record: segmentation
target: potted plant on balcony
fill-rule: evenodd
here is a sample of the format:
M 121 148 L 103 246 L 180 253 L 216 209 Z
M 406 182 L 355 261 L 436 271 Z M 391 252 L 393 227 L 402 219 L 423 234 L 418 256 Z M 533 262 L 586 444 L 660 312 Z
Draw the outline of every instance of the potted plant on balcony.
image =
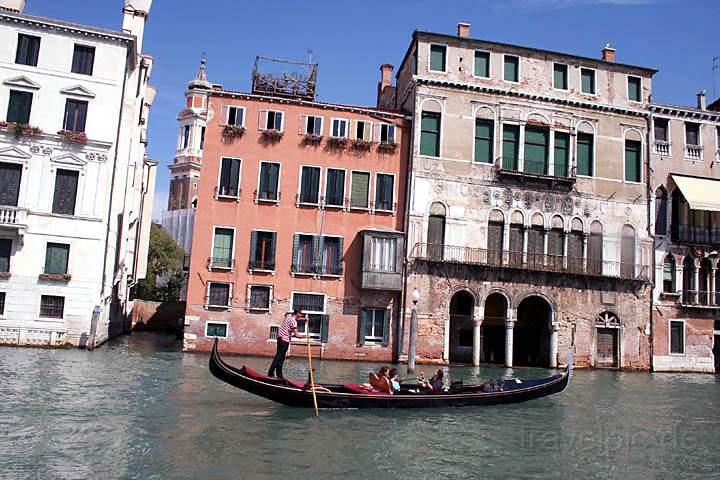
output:
M 399 144 L 395 142 L 385 141 L 384 142 L 380 142 L 378 146 L 378 150 L 382 152 L 392 153 L 393 152 L 397 149 L 398 145 Z
M 0 128 L 6 129 L 14 134 L 17 139 L 23 136 L 34 136 L 42 133 L 42 130 L 40 128 L 32 126 L 28 124 L 0 121 Z
M 86 144 L 88 140 L 87 135 L 83 132 L 76 132 L 69 130 L 61 130 L 56 132 L 68 142 L 79 144 Z
M 0 279 L 7 279 L 11 278 L 12 274 L 9 272 L 0 272 Z
M 41 273 L 39 276 L 39 280 L 52 281 L 64 281 L 66 282 L 72 280 L 72 275 L 68 273 L 60 274 Z
M 309 144 L 316 145 L 322 142 L 323 136 L 321 135 L 316 134 L 312 133 L 306 133 L 303 140 L 305 144 Z
M 262 134 L 262 139 L 268 142 L 272 142 L 273 143 L 278 141 L 283 138 L 283 132 L 273 129 L 269 129 L 267 130 L 263 130 L 261 136 Z
M 222 133 L 223 137 L 232 139 L 241 137 L 246 133 L 246 128 L 242 126 L 232 125 L 224 125 Z
M 327 141 L 327 146 L 330 148 L 336 149 L 340 149 L 345 148 L 346 144 L 347 146 L 348 139 L 344 137 L 329 137 Z

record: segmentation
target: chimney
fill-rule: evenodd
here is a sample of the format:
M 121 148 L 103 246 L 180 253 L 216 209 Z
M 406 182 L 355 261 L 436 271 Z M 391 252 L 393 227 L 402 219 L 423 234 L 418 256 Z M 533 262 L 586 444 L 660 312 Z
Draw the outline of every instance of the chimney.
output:
M 381 75 L 381 79 L 379 87 L 380 92 L 387 87 L 392 86 L 392 74 L 395 67 L 391 64 L 384 64 L 380 66 Z
M 707 108 L 706 101 L 706 92 L 705 90 L 701 90 L 697 95 L 697 109 L 704 110 L 708 109 Z
M 602 60 L 610 62 L 615 62 L 615 59 L 616 49 L 612 48 L 609 43 L 606 43 L 602 50 Z
M 470 29 L 471 25 L 468 23 L 458 23 L 457 28 L 457 36 L 465 38 L 469 38 L 470 36 Z
M 22 13 L 26 3 L 26 0 L 0 0 L 0 10 L 12 11 L 13 12 Z

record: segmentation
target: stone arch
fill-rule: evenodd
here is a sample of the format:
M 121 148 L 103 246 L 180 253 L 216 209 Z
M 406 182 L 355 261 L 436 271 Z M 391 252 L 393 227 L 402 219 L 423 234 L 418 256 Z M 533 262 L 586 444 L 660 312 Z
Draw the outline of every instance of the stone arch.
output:
M 491 120 L 495 120 L 496 116 L 496 110 L 490 106 L 486 105 L 479 105 L 474 108 L 473 113 L 473 117 L 482 119 Z
M 519 224 L 524 225 L 525 223 L 525 213 L 520 210 L 516 209 L 511 212 L 510 217 L 510 223 L 513 224 Z
M 428 215 L 438 215 L 447 216 L 447 212 L 448 210 L 447 206 L 444 201 L 439 200 L 435 200 L 428 205 Z
M 465 288 L 460 288 L 450 297 L 449 312 L 449 331 L 447 331 L 449 347 L 449 357 L 450 362 L 459 363 L 471 363 L 472 359 L 474 339 L 473 338 L 473 327 L 474 309 L 477 300 L 476 296 Z
M 426 111 L 439 113 L 444 114 L 444 106 L 443 102 L 433 98 L 426 98 L 421 101 L 419 109 L 421 111 Z
M 451 300 L 453 296 L 457 293 L 463 291 L 469 294 L 473 297 L 473 301 L 475 305 L 479 305 L 481 303 L 480 299 L 480 295 L 476 289 L 471 286 L 467 284 L 462 284 L 452 287 L 447 298 Z
M 627 127 L 624 132 L 624 140 L 630 140 L 634 141 L 643 142 L 643 134 L 638 128 L 634 127 Z
M 532 226 L 538 226 L 545 227 L 545 219 L 542 213 L 538 212 L 536 212 L 532 214 L 530 224 Z
M 573 217 L 570 222 L 569 226 L 571 231 L 577 231 L 584 232 L 585 230 L 584 224 L 583 220 L 579 217 Z
M 533 292 L 529 292 L 517 299 L 517 320 L 513 327 L 513 365 L 522 365 L 548 367 L 552 365 L 551 356 L 555 346 L 551 345 L 553 339 L 551 335 L 555 311 L 554 304 L 544 295 Z
M 487 221 L 490 222 L 499 222 L 504 223 L 505 221 L 505 212 L 502 210 L 498 208 L 493 208 L 488 212 L 488 216 Z
M 554 215 L 551 219 L 550 226 L 550 228 L 557 229 L 564 229 L 564 222 L 565 224 L 563 217 L 559 215 Z
M 506 324 L 508 317 L 508 311 L 510 304 L 510 297 L 508 293 L 502 289 L 497 288 L 490 290 L 484 299 L 483 303 L 484 309 L 484 314 L 480 332 L 480 358 L 482 362 L 487 363 L 501 364 L 505 362 L 506 358 L 505 350 L 506 346 Z
M 577 124 L 576 128 L 577 132 L 584 133 L 592 134 L 595 135 L 596 131 L 595 125 L 591 122 L 586 120 L 580 120 Z
M 551 124 L 549 117 L 541 112 L 534 111 L 528 113 L 525 118 L 526 122 L 531 123 L 538 124 L 542 124 L 542 126 L 549 127 Z
M 594 340 L 595 346 L 593 355 L 594 359 L 594 366 L 598 368 L 616 368 L 620 366 L 622 325 L 620 318 L 616 312 L 609 309 L 598 314 L 594 320 Z
M 512 304 L 514 309 L 517 309 L 520 303 L 524 300 L 530 297 L 534 296 L 539 297 L 546 301 L 550 306 L 553 313 L 557 312 L 557 306 L 555 301 L 550 297 L 543 293 L 539 291 L 529 291 L 522 294 L 515 298 L 513 304 Z

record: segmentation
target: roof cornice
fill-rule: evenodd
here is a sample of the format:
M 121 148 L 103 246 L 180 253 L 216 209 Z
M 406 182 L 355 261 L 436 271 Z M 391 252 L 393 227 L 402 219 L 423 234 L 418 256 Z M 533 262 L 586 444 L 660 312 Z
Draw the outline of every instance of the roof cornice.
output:
M 650 111 L 655 114 L 657 113 L 661 114 L 694 119 L 701 120 L 720 121 L 720 112 L 696 109 L 691 107 L 677 105 L 654 103 L 649 105 Z
M 131 45 L 134 52 L 134 48 L 136 41 L 136 37 L 127 33 L 105 29 L 48 18 L 29 15 L 7 11 L 0 11 L 0 21 L 10 24 L 22 24 L 30 26 L 70 33 L 81 36 L 90 36 L 102 39 Z

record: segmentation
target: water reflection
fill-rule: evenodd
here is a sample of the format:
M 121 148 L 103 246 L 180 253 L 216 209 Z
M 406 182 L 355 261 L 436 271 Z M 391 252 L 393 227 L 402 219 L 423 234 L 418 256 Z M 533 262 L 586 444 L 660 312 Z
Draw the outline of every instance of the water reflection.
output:
M 717 440 L 720 435 L 718 377 L 706 375 L 642 374 L 601 371 L 577 371 L 569 390 L 560 395 L 518 405 L 432 410 L 322 411 L 320 420 L 313 419 L 309 412 L 280 406 L 237 390 L 214 379 L 207 371 L 206 355 L 182 355 L 174 338 L 145 334 L 124 338 L 93 352 L 6 348 L 0 351 L 0 478 L 267 479 L 396 478 L 653 478 L 714 478 L 720 463 Z M 318 379 L 361 382 L 378 365 L 327 361 L 316 363 Z M 452 367 L 452 378 L 483 379 L 511 373 L 495 367 Z M 307 376 L 303 358 L 292 358 L 287 365 L 285 374 L 299 379 Z M 261 372 L 268 367 L 268 358 L 228 358 L 235 365 L 247 364 Z M 513 373 L 537 377 L 548 373 L 541 369 L 519 369 Z M 433 368 L 418 366 L 428 375 Z

